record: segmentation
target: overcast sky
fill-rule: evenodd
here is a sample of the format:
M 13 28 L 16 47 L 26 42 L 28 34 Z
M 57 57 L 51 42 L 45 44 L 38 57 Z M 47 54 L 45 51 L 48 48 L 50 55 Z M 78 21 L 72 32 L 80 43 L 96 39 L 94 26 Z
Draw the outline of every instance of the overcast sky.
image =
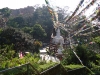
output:
M 45 1 L 46 0 L 0 0 L 0 9 L 6 7 L 13 9 L 17 9 L 22 8 L 29 6 L 33 6 L 37 4 L 41 4 L 39 5 L 45 4 L 46 6 Z M 61 7 L 68 6 L 69 7 L 69 11 L 74 11 L 78 4 L 79 4 L 80 0 L 48 0 L 52 6 L 53 4 L 54 7 L 58 6 Z M 84 4 L 85 3 L 93 0 L 84 0 Z M 91 12 L 95 9 L 93 7 L 90 12 Z M 99 1 L 100 1 L 100 0 L 97 0 Z
M 37 4 L 41 4 L 39 5 L 45 4 L 45 0 L 0 0 L 0 8 L 7 7 L 14 9 L 22 8 L 25 7 L 29 6 L 33 6 Z M 71 9 L 75 7 L 79 2 L 81 0 L 48 0 L 51 4 L 57 6 L 62 7 L 67 6 L 71 7 Z

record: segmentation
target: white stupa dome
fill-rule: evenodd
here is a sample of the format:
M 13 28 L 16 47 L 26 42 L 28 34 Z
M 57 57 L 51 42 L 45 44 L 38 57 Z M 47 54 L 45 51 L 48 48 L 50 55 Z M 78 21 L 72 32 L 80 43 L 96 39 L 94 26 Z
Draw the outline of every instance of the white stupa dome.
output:
M 57 44 L 64 44 L 64 39 L 61 35 L 60 37 L 60 29 L 58 28 L 56 32 L 56 36 L 54 37 L 53 38 L 52 43 Z

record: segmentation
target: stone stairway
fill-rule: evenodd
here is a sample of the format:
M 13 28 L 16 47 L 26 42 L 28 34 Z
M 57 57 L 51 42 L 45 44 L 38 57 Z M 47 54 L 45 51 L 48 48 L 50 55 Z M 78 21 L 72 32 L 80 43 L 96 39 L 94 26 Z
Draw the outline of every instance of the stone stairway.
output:
M 40 49 L 40 56 L 43 61 L 46 60 L 46 62 L 52 61 L 53 62 L 58 62 L 59 64 L 60 60 L 55 56 L 53 56 L 48 54 L 46 49 L 49 47 L 45 47 L 47 48 Z

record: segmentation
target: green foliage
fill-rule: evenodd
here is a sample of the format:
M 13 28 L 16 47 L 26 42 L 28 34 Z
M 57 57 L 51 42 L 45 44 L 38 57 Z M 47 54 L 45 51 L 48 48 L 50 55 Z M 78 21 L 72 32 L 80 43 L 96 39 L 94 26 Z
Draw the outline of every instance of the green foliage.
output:
M 7 22 L 8 26 L 16 27 L 14 28 L 19 28 L 23 27 L 25 21 L 24 21 L 23 17 L 18 16 L 18 17 L 13 18 L 9 19 L 8 24 Z
M 35 41 L 35 43 L 29 35 L 26 35 L 26 33 L 28 33 L 32 35 L 34 39 L 39 39 L 37 40 L 45 41 L 45 37 L 47 41 L 49 38 L 50 40 L 51 32 L 52 34 L 53 23 L 51 19 L 51 17 L 46 6 L 42 6 L 44 7 L 38 7 L 34 10 L 33 15 L 29 16 L 27 16 L 27 18 L 19 16 L 12 18 L 9 20 L 8 25 L 13 27 L 16 28 L 20 28 L 24 31 L 19 31 L 21 30 L 17 29 L 18 30 L 10 28 L 4 30 L 0 29 L 0 69 L 10 68 L 12 67 L 21 65 L 26 63 L 29 62 L 34 66 L 36 66 L 34 67 L 40 70 L 38 71 L 42 71 L 52 65 L 52 63 L 48 63 L 48 65 L 45 61 L 38 63 L 37 63 L 39 59 L 38 57 L 40 57 L 37 55 L 35 53 L 33 57 L 31 54 L 27 54 L 26 56 L 21 59 L 15 58 L 13 58 L 15 53 L 15 52 L 19 52 L 19 50 L 24 51 L 29 50 L 33 50 L 35 52 L 39 53 L 39 49 L 42 45 L 43 44 L 39 41 Z M 84 39 L 88 38 L 88 40 L 89 42 L 91 37 L 76 36 L 78 37 L 74 38 L 76 40 L 80 38 L 82 38 L 78 41 L 81 41 L 81 45 L 79 45 L 74 49 L 75 51 L 82 61 L 84 65 L 89 67 L 93 71 L 97 74 L 100 74 L 100 67 L 96 65 L 100 65 L 100 55 L 96 53 L 94 49 L 88 45 L 82 45 L 83 42 L 84 44 Z M 64 60 L 61 62 L 65 65 L 72 64 L 80 64 L 80 63 L 76 57 L 73 53 L 72 50 L 67 50 L 66 54 L 65 52 Z M 0 11 L 3 16 L 4 17 L 8 18 L 10 14 L 10 10 L 7 8 L 2 8 L 4 9 L 0 9 Z M 78 23 L 73 26 L 69 27 L 73 30 L 77 30 L 79 29 L 84 25 L 82 25 L 85 20 Z M 63 10 L 59 8 L 58 13 L 60 22 L 62 19 L 63 21 L 64 16 L 64 12 Z M 81 66 L 77 65 L 70 65 L 70 67 L 67 66 L 68 70 L 69 68 L 73 69 L 77 68 L 81 68 Z M 94 41 L 99 45 L 100 48 L 100 38 L 99 36 L 95 38 L 94 37 Z M 62 34 L 67 36 L 69 34 L 67 34 L 63 31 L 61 31 Z M 83 18 L 79 18 L 78 21 L 84 18 L 86 17 L 81 17 Z M 92 29 L 85 31 L 85 33 L 91 30 Z M 89 27 L 90 24 L 88 24 L 86 28 Z
M 18 57 L 8 60 L 2 61 L 0 65 L 0 68 L 9 68 L 21 65 L 29 62 L 33 64 L 34 65 L 33 63 L 37 63 L 39 59 L 39 57 L 34 58 L 36 57 L 33 55 L 33 56 L 30 54 L 26 55 L 25 57 L 21 58 L 16 58 Z
M 85 66 L 86 65 L 86 66 L 91 67 L 91 65 L 90 62 L 93 62 L 94 63 L 97 64 L 97 61 L 96 60 L 99 60 L 99 58 L 97 56 L 99 56 L 94 51 L 90 50 L 88 48 L 89 45 L 79 45 L 76 47 L 75 51 L 77 55 L 79 56 Z M 65 58 L 62 62 L 66 64 L 67 63 L 67 64 L 80 64 L 79 60 L 77 59 L 72 50 L 69 50 L 67 53 L 68 53 L 67 56 Z M 67 58 L 66 58 L 67 57 Z M 66 63 L 65 62 L 66 62 Z
M 11 45 L 4 45 L 1 49 L 0 47 L 0 52 L 1 58 L 5 58 L 2 60 L 6 60 L 11 59 L 14 57 L 15 51 L 14 49 L 13 51 L 13 46 L 14 48 L 13 44 Z
M 41 72 L 57 64 L 58 63 L 50 62 L 48 63 L 40 64 L 37 69 L 38 69 L 39 72 Z
M 76 50 L 74 50 L 79 57 L 82 61 L 83 64 L 89 68 L 86 69 L 92 73 L 93 72 L 96 74 L 100 74 L 99 70 L 100 72 L 100 67 L 96 67 L 100 65 L 100 54 L 96 53 L 91 47 L 91 45 L 85 44 L 81 44 L 83 45 L 79 45 L 74 49 Z M 76 65 L 81 63 L 78 61 L 80 60 L 78 60 L 72 51 L 73 50 L 67 50 L 66 52 L 68 53 L 65 53 L 65 55 L 64 59 L 60 62 L 64 65 L 70 65 L 70 64 L 78 66 Z M 72 67 L 73 69 L 73 66 L 69 66 Z M 87 75 L 89 75 L 88 73 Z
M 17 16 L 13 17 L 14 14 L 14 12 L 12 12 L 13 15 L 11 15 L 9 21 L 7 22 L 7 26 L 8 25 L 15 28 L 20 28 L 25 32 L 30 34 L 34 37 L 33 38 L 40 40 L 44 42 L 49 42 L 53 27 L 53 23 L 51 19 L 50 13 L 46 11 L 48 11 L 48 8 L 45 6 L 41 7 L 37 7 L 35 11 L 34 11 L 34 7 L 32 7 L 32 11 L 33 11 L 35 12 L 28 12 L 31 13 L 31 17 L 28 13 L 27 17 L 25 17 L 27 13 L 25 14 L 24 15 L 24 11 L 22 15 L 24 16 Z M 17 9 L 19 10 L 13 10 L 16 11 L 18 14 L 18 12 L 21 13 L 18 11 L 22 10 L 20 11 L 26 10 L 27 11 L 26 9 L 20 10 L 22 9 Z M 37 25 L 37 24 L 41 26 L 38 26 L 40 28 L 37 28 L 36 24 Z
M 92 40 L 95 42 L 99 45 L 100 48 L 100 36 L 96 37 Z
M 42 45 L 43 44 L 39 41 L 38 40 L 34 41 L 34 42 L 33 46 L 34 44 L 34 48 L 37 54 L 38 52 L 39 54 L 39 50 Z
M 26 33 L 27 33 L 31 34 L 33 30 L 32 31 L 32 27 L 23 27 L 22 30 Z
M 8 26 L 14 27 L 14 28 L 18 27 L 18 26 L 17 22 L 15 22 L 11 19 L 9 19 L 8 23 L 7 21 Z
M 0 34 L 3 30 L 2 27 L 1 29 L 0 27 Z
M 70 75 L 93 75 L 94 73 L 89 69 L 85 66 L 79 65 L 75 64 L 77 65 L 71 65 L 73 64 L 69 65 L 64 65 L 64 67 L 67 71 L 67 74 Z
M 7 7 L 5 8 L 0 9 L 1 15 L 4 17 L 9 17 L 11 12 L 11 10 Z
M 34 52 L 33 44 L 34 40 L 33 39 L 31 35 L 30 37 L 30 35 L 25 33 L 19 29 L 10 28 L 7 28 L 3 29 L 3 30 L 0 34 L 0 43 L 1 47 L 6 44 L 7 45 L 13 44 L 14 46 L 14 50 L 17 52 L 19 52 L 19 50 L 22 51 L 27 50 L 25 51 L 29 50 L 33 52 Z
M 96 65 L 91 68 L 91 70 L 96 74 L 94 75 L 99 75 L 100 73 L 100 66 Z
M 79 45 L 78 47 L 77 45 L 76 52 L 78 56 L 79 56 L 83 63 L 85 65 L 89 67 L 90 66 L 89 63 L 91 61 L 95 62 L 96 54 L 96 53 L 90 50 L 88 50 L 86 45 Z
M 40 72 L 49 68 L 57 64 L 58 63 L 48 62 L 50 63 L 46 63 L 42 64 L 37 62 L 40 60 L 40 59 L 38 54 L 34 54 L 28 53 L 25 57 L 21 58 L 16 58 L 18 57 L 11 59 L 13 60 L 9 60 L 3 61 L 0 63 L 0 70 L 1 70 L 14 67 L 24 65 L 22 64 L 29 63 L 36 69 Z M 9 71 L 7 71 L 3 74 L 8 75 L 14 75 L 20 73 L 28 71 L 27 70 L 27 64 L 25 68 L 25 66 L 18 68 L 13 69 Z M 19 69 L 20 69 L 20 70 L 19 71 Z M 33 71 L 33 70 L 32 69 L 32 71 Z M 34 73 L 35 73 L 35 72 L 34 71 Z
M 67 65 L 63 66 L 68 70 L 77 69 L 84 67 L 85 66 L 79 65 L 74 65 L 70 64 L 72 65 Z
M 36 24 L 33 26 L 33 30 L 32 33 L 34 38 L 37 39 L 42 38 L 42 39 L 47 36 L 46 35 L 45 31 L 40 24 Z

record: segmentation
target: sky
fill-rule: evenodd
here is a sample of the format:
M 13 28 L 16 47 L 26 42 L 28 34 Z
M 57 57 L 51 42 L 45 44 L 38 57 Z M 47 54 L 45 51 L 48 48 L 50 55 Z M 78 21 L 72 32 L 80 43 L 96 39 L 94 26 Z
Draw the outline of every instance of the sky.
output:
M 45 4 L 45 0 L 0 0 L 0 8 L 7 7 L 11 8 L 12 9 L 16 9 L 25 7 L 29 6 L 33 6 L 37 4 L 41 4 L 39 5 Z M 61 7 L 68 6 L 72 7 L 72 9 L 78 4 L 80 0 L 48 0 L 51 4 L 57 6 Z
M 33 6 L 37 4 L 41 5 L 45 4 L 43 5 L 46 5 L 45 0 L 0 0 L 0 9 L 6 7 L 13 9 L 17 9 L 22 8 L 29 6 Z M 58 6 L 64 8 L 62 7 L 68 6 L 69 7 L 69 11 L 74 11 L 78 4 L 79 4 L 80 0 L 48 0 L 53 7 L 54 7 Z M 84 0 L 84 2 L 90 1 L 92 0 Z M 100 0 L 97 0 L 99 1 L 100 1 Z M 94 9 L 94 8 L 93 7 L 93 9 Z M 91 12 L 94 10 L 90 9 L 93 10 Z M 89 14 L 89 13 L 88 12 L 88 14 Z

